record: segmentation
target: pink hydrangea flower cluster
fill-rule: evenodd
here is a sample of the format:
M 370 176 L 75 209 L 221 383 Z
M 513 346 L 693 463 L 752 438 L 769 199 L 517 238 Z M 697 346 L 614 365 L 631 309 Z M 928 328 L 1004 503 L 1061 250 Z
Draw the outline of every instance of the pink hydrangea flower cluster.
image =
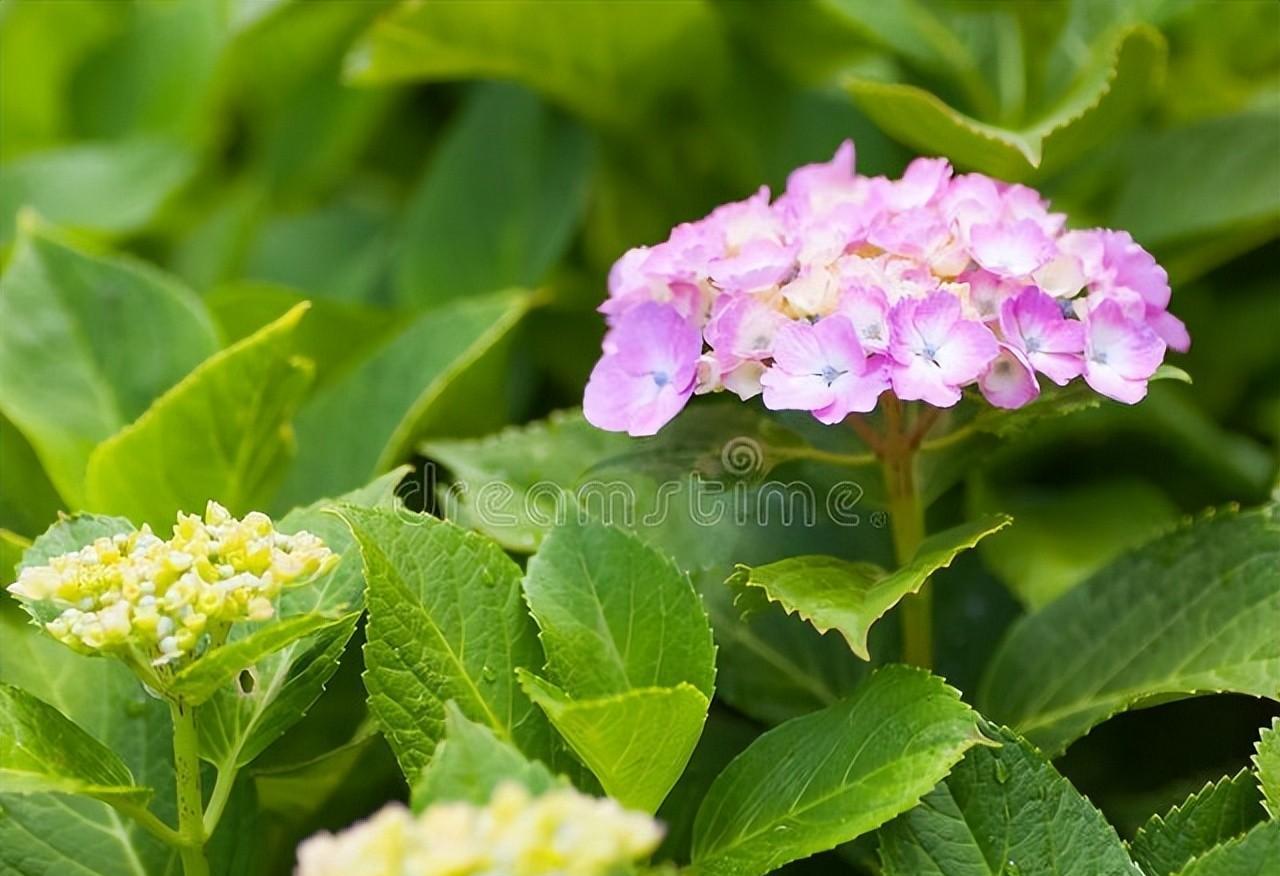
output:
M 975 174 L 956 175 L 944 159 L 916 159 L 898 180 L 854 174 L 854 144 L 845 141 L 830 162 L 801 167 L 790 174 L 784 195 L 771 202 L 768 188 L 674 229 L 666 242 L 625 252 L 609 273 L 609 299 L 600 307 L 610 326 L 584 395 L 584 416 L 599 428 L 650 436 L 676 415 L 694 394 L 728 389 L 745 400 L 761 393 L 766 408 L 807 410 L 823 423 L 837 423 L 853 412 L 870 412 L 883 392 L 944 408 L 958 403 L 965 388 L 974 384 L 991 405 L 1017 409 L 1038 397 L 1042 377 L 1060 386 L 1080 377 L 1103 396 L 1131 404 L 1141 400 L 1168 347 L 1183 352 L 1191 343 L 1183 323 L 1167 311 L 1170 295 L 1167 273 L 1125 231 L 1065 229 L 1065 215 L 1051 212 L 1036 190 Z

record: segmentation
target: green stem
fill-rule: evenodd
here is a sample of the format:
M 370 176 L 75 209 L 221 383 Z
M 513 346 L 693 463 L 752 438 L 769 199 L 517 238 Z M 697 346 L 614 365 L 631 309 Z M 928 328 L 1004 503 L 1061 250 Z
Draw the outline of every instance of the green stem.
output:
M 204 813 L 203 824 L 204 835 L 208 838 L 212 836 L 221 818 L 239 770 L 233 767 L 219 767 L 216 780 Z
M 143 806 L 133 803 L 117 801 L 108 799 L 104 801 L 109 803 L 121 813 L 134 820 L 143 828 L 170 846 L 177 847 L 181 845 L 183 841 L 180 835 Z
M 886 406 L 886 432 L 881 459 L 887 499 L 887 507 L 897 563 L 900 567 L 912 559 L 924 537 L 924 511 L 915 477 L 915 460 L 918 444 L 929 424 L 919 423 L 923 431 L 909 430 L 896 399 L 888 394 Z M 906 663 L 931 669 L 933 660 L 932 621 L 932 599 L 930 584 L 927 580 L 916 594 L 907 596 L 901 604 L 903 636 L 903 658 Z
M 203 849 L 205 838 L 198 743 L 193 709 L 179 700 L 169 702 L 173 727 L 179 834 L 182 843 L 179 847 L 185 876 L 208 876 L 209 870 Z

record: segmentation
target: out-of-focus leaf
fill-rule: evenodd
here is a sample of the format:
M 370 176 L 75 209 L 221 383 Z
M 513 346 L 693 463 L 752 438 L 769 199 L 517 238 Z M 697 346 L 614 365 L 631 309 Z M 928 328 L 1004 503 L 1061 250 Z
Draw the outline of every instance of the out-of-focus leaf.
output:
M 8 4 L 0 21 L 0 104 L 4 109 L 4 124 L 0 126 L 0 161 L 9 161 L 21 154 L 56 144 L 70 133 L 67 93 L 75 68 L 88 50 L 110 36 L 120 23 L 114 8 L 91 0 L 66 0 L 56 3 L 25 2 Z
M 477 89 L 441 146 L 426 174 L 409 199 L 396 281 L 396 298 L 405 304 L 426 305 L 511 287 L 534 287 L 562 255 L 585 207 L 587 178 L 591 170 L 591 143 L 578 125 L 547 110 L 534 95 L 512 86 L 492 85 Z
M 1106 718 L 1129 708 L 1197 694 L 1227 691 L 1274 697 L 1280 689 L 1280 656 L 1273 633 L 1280 621 L 1280 522 L 1274 505 L 1246 512 L 1223 512 L 1190 525 L 1128 554 L 1055 601 L 1016 624 L 991 662 L 978 696 L 985 715 L 1011 723 L 1048 753 L 1057 753 Z
M 22 536 L 5 529 L 0 528 L 0 588 L 6 587 L 16 579 L 16 568 L 24 553 L 30 547 L 31 542 Z
M 293 356 L 293 331 L 307 309 L 301 304 L 257 333 L 215 354 L 160 398 L 140 418 L 95 448 L 89 460 L 86 477 L 86 503 L 89 508 L 124 515 L 136 522 L 164 526 L 181 510 L 199 510 L 212 498 L 238 515 L 263 506 L 280 480 L 294 446 L 290 422 L 311 377 L 309 364 Z
M 1275 719 L 1269 728 L 1263 730 L 1256 746 L 1256 752 L 1253 759 L 1258 775 L 1258 782 L 1268 811 L 1273 819 L 1280 820 L 1280 719 Z
M 338 668 L 339 660 L 356 627 L 353 617 L 260 659 L 249 669 L 253 682 L 251 691 L 224 686 L 196 713 L 202 756 L 227 770 L 252 761 L 272 742 L 306 714 Z M 332 511 L 340 503 L 364 507 L 395 508 L 395 489 L 407 470 L 401 467 L 346 495 L 289 512 L 276 525 L 281 532 L 294 533 L 304 530 L 320 537 L 341 559 L 336 567 L 317 580 L 285 591 L 279 600 L 278 613 L 283 622 L 298 616 L 359 610 L 364 604 L 364 577 L 359 551 L 349 529 Z
M 979 509 L 1008 511 L 1018 525 L 983 543 L 979 549 L 988 565 L 1030 610 L 1036 610 L 1071 589 L 1126 550 L 1139 545 L 1173 525 L 1179 516 L 1175 505 L 1161 490 L 1142 479 L 1114 479 L 1076 486 L 1060 486 L 1051 491 L 1013 491 L 995 487 L 975 479 L 970 484 L 971 503 Z
M 532 304 L 531 294 L 515 291 L 461 301 L 425 312 L 379 346 L 357 366 L 313 396 L 299 414 L 297 424 L 299 453 L 282 492 L 288 502 L 299 503 L 342 492 L 403 460 L 417 439 L 432 432 L 456 435 L 478 434 L 503 421 L 507 415 L 503 392 L 505 352 L 512 330 Z
M 1108 39 L 1060 102 L 1040 113 L 1022 128 L 1009 129 L 975 119 L 952 108 L 935 94 L 914 85 L 853 79 L 847 85 L 863 110 L 887 132 L 925 154 L 940 154 L 963 166 L 1008 179 L 1023 179 L 1035 173 L 1045 174 L 1059 169 L 1112 136 L 1116 128 L 1131 120 L 1150 92 L 1151 82 L 1159 77 L 1164 62 L 1165 43 L 1158 31 L 1141 24 L 1121 30 Z
M 446 737 L 438 744 L 430 763 L 412 787 L 412 806 L 417 812 L 437 802 L 464 801 L 478 806 L 487 804 L 496 788 L 505 782 L 515 782 L 536 795 L 564 783 L 539 762 L 529 760 L 507 741 L 498 738 L 490 728 L 467 718 L 453 702 L 445 705 L 446 719 Z
M 553 531 L 530 561 L 524 583 L 525 599 L 539 627 L 549 681 L 524 671 L 520 683 L 610 795 L 629 807 L 654 812 L 680 776 L 699 738 L 713 691 L 716 655 L 707 616 L 689 579 L 665 556 L 626 532 L 600 524 L 571 523 Z
M 535 627 L 525 609 L 520 591 L 521 570 L 491 541 L 425 515 L 345 506 L 339 510 L 359 543 L 365 571 L 369 617 L 365 650 L 365 680 L 370 706 L 407 777 L 417 778 L 445 734 L 445 703 L 452 699 L 464 715 L 491 728 L 501 738 L 512 742 L 526 755 L 549 763 L 553 734 L 545 719 L 518 687 L 515 668 L 537 666 L 542 658 Z
M 821 711 L 786 722 L 758 738 L 718 776 L 704 800 L 695 825 L 692 862 L 699 873 L 750 876 L 768 873 L 784 864 L 839 845 L 876 828 L 915 805 L 982 738 L 974 714 L 942 680 L 917 669 L 895 666 L 876 671 L 852 696 Z
M 340 377 L 348 368 L 353 367 L 394 331 L 402 318 L 401 314 L 338 300 L 321 298 L 310 300 L 310 308 L 294 334 L 296 352 L 315 363 L 315 386 L 319 388 Z M 267 283 L 245 281 L 219 286 L 204 297 L 206 303 L 228 342 L 236 342 L 251 335 L 308 299 L 305 295 L 290 288 Z
M 1195 858 L 1217 846 L 1245 833 L 1265 817 L 1256 777 L 1246 769 L 1233 777 L 1209 784 L 1163 815 L 1153 815 L 1139 830 L 1130 845 L 1132 856 L 1142 867 L 1147 876 L 1173 876 Z
M 732 588 L 753 587 L 762 590 L 772 602 L 778 603 L 789 613 L 796 613 L 823 634 L 833 629 L 837 629 L 857 656 L 868 661 L 867 637 L 873 624 L 907 595 L 917 592 L 933 573 L 948 566 L 957 555 L 1013 521 L 1007 515 L 990 515 L 930 536 L 922 543 L 911 560 L 892 573 L 869 563 L 854 563 L 827 556 L 798 556 L 755 568 L 740 566 L 728 583 Z
M 36 794 L 44 792 L 84 795 L 109 802 L 143 804 L 150 795 L 150 789 L 137 786 L 129 769 L 117 755 L 83 730 L 56 709 L 23 689 L 6 684 L 0 685 L 0 794 Z
M 28 439 L 56 488 L 71 507 L 84 506 L 84 477 L 92 448 L 141 414 L 156 396 L 171 387 L 218 347 L 213 325 L 194 294 L 165 275 L 132 260 L 92 255 L 55 239 L 33 220 L 25 230 L 0 280 L 0 409 Z
M 415 79 L 433 81 L 484 78 L 510 79 L 528 86 L 580 114 L 610 124 L 634 125 L 662 96 L 681 89 L 709 90 L 723 75 L 724 51 L 714 14 L 703 1 L 656 4 L 636 0 L 582 3 L 558 2 L 532 5 L 519 0 L 493 0 L 480 4 L 427 3 L 402 5 L 376 22 L 348 56 L 347 75 L 361 83 L 381 83 Z
M 0 414 L 0 478 L 0 526 L 26 536 L 33 536 L 44 530 L 53 520 L 63 504 L 29 442 L 4 415 Z
M 1020 874 L 1024 876 L 1140 876 L 1117 833 L 1100 812 L 1035 749 L 1009 730 L 997 733 L 1000 747 L 975 747 L 917 807 L 903 814 L 880 832 L 880 849 L 887 876 L 991 876 L 995 874 Z

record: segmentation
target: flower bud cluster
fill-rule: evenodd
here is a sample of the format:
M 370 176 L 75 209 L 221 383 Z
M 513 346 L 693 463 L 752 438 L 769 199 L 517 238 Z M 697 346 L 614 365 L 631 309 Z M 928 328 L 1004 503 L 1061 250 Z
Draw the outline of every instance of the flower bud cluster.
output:
M 606 876 L 630 872 L 630 865 L 652 853 L 663 835 L 659 824 L 647 815 L 625 810 L 614 800 L 592 798 L 569 788 L 552 791 L 535 798 L 519 785 L 508 783 L 497 788 L 487 806 L 453 803 L 435 804 L 416 817 L 401 805 L 391 804 L 372 817 L 337 834 L 319 833 L 299 846 L 297 876 L 554 876 Z
M 305 531 L 289 535 L 278 532 L 267 515 L 254 511 L 237 520 L 220 504 L 210 501 L 204 516 L 179 513 L 171 538 L 163 541 L 145 525 L 139 530 L 99 538 L 79 550 L 51 558 L 46 565 L 26 567 L 8 589 L 38 617 L 48 617 L 48 607 L 58 612 L 44 627 L 55 638 L 82 653 L 136 652 L 155 665 L 165 665 L 197 655 L 208 641 L 221 642 L 232 624 L 244 620 L 261 621 L 274 616 L 274 601 L 282 590 L 330 569 L 339 560 L 318 537 Z

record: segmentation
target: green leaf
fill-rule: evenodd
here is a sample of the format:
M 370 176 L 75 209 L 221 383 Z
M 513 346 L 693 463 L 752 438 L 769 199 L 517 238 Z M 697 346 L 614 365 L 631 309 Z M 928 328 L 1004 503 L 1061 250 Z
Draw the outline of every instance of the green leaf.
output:
M 611 696 L 575 700 L 553 684 L 523 669 L 517 672 L 526 694 L 541 708 L 578 757 L 599 780 L 606 793 L 630 809 L 654 813 L 682 773 L 700 738 L 710 702 L 707 695 L 692 685 L 683 682 L 671 687 L 636 687 Z
M 545 720 L 516 684 L 515 668 L 537 666 L 542 658 L 533 623 L 526 613 L 520 593 L 520 569 L 492 542 L 425 515 L 344 506 L 340 512 L 359 544 L 367 583 L 368 619 L 365 650 L 365 682 L 371 707 L 406 776 L 416 777 L 431 758 L 437 743 L 444 737 L 445 703 L 452 699 L 465 716 L 484 725 L 529 756 L 550 762 L 552 734 Z
M 758 876 L 790 862 L 840 845 L 874 829 L 915 805 L 981 738 L 974 714 L 942 680 L 914 668 L 895 666 L 876 671 L 852 696 L 816 713 L 793 719 L 762 735 L 726 768 L 712 785 L 700 809 L 695 826 L 693 861 L 698 873 Z
M 34 219 L 25 229 L 0 280 L 0 407 L 31 445 L 57 489 L 71 507 L 83 506 L 85 472 L 92 448 L 142 413 L 157 395 L 172 386 L 218 347 L 213 326 L 193 293 L 170 278 L 133 260 L 92 255 L 60 241 Z
M 344 626 L 350 635 L 360 615 L 360 611 L 342 616 L 333 616 L 322 614 L 303 614 L 266 622 L 248 634 L 215 650 L 179 672 L 172 680 L 169 692 L 192 705 L 200 705 L 242 673 L 266 657 L 303 638 L 337 626 Z
M 126 518 L 84 513 L 61 517 L 44 532 L 36 538 L 23 554 L 19 568 L 46 565 L 52 558 L 76 551 L 100 537 L 107 537 L 130 532 L 136 527 Z
M 0 587 L 6 587 L 16 579 L 16 568 L 24 553 L 32 544 L 25 538 L 6 529 L 0 529 Z
M 225 686 L 196 712 L 202 756 L 224 768 L 235 768 L 251 761 L 309 710 L 335 672 L 355 625 L 354 615 L 346 621 L 291 644 L 259 661 L 252 667 L 254 682 L 251 692 Z M 293 533 L 304 530 L 320 537 L 342 559 L 334 569 L 309 584 L 283 592 L 277 611 L 282 621 L 318 613 L 331 614 L 360 610 L 364 603 L 364 577 L 358 548 L 348 527 L 330 511 L 339 503 L 369 507 L 394 508 L 394 490 L 407 469 L 396 469 L 355 492 L 290 512 L 276 524 L 280 532 Z
M 1101 47 L 1067 94 L 1024 127 L 1011 129 L 979 121 L 952 108 L 935 94 L 917 86 L 860 79 L 849 80 L 848 87 L 860 106 L 886 133 L 927 154 L 941 154 L 959 165 L 1008 179 L 1022 179 L 1036 172 L 1043 174 L 1060 169 L 1091 149 L 1101 145 L 1145 103 L 1153 82 L 1161 73 L 1167 48 L 1159 32 L 1143 24 L 1120 29 Z
M 5 473 L 0 482 L 0 525 L 21 535 L 29 537 L 39 533 L 55 518 L 63 504 L 29 442 L 6 417 L 0 414 L 0 470 Z
M 1242 837 L 1225 843 L 1194 859 L 1183 869 L 1176 876 L 1267 876 L 1274 871 L 1275 862 L 1280 860 L 1280 821 L 1273 820 L 1260 823 Z
M 789 613 L 796 613 L 822 633 L 837 629 L 860 658 L 870 660 L 867 637 L 872 625 L 907 595 L 917 592 L 933 573 L 948 566 L 958 554 L 975 546 L 980 540 L 1010 524 L 1013 519 L 1005 515 L 989 515 L 931 536 L 921 544 L 912 560 L 891 574 L 873 564 L 851 562 L 828 556 L 801 556 L 754 568 L 740 565 L 728 584 L 733 588 L 752 587 L 761 589 L 772 602 L 778 603 Z
M 143 804 L 150 795 L 150 789 L 137 786 L 129 769 L 116 755 L 53 707 L 18 687 L 0 683 L 0 793 L 30 794 L 44 792 L 85 795 L 109 802 Z
M 1138 831 L 1130 845 L 1131 854 L 1149 876 L 1173 876 L 1195 858 L 1219 845 L 1244 834 L 1265 817 L 1255 776 L 1245 769 L 1234 776 L 1206 786 L 1164 815 L 1153 815 Z
M 436 430 L 461 435 L 486 431 L 506 419 L 505 406 L 492 400 L 506 398 L 500 387 L 505 379 L 505 354 L 512 330 L 534 303 L 530 294 L 514 291 L 460 301 L 423 313 L 359 364 L 311 398 L 297 417 L 299 455 L 282 490 L 287 501 L 300 503 L 346 491 L 406 459 L 416 440 Z
M 413 809 L 419 812 L 434 803 L 460 801 L 478 805 L 487 804 L 496 788 L 506 782 L 516 782 L 535 796 L 565 783 L 540 762 L 529 760 L 508 742 L 498 738 L 490 728 L 467 718 L 453 702 L 445 704 L 445 737 L 437 746 L 430 763 L 411 788 Z
M 406 80 L 451 81 L 462 79 L 509 79 L 524 84 L 575 112 L 607 124 L 632 124 L 665 93 L 693 88 L 709 92 L 723 74 L 724 52 L 713 11 L 703 2 L 653 4 L 636 0 L 532 6 L 520 0 L 498 0 L 481 4 L 403 4 L 376 22 L 347 58 L 347 75 L 360 83 L 382 83 Z M 685 70 L 699 70 L 692 84 Z
M 670 560 L 632 535 L 602 524 L 574 522 L 554 530 L 530 561 L 524 583 L 524 596 L 538 625 L 550 681 L 522 672 L 521 684 L 611 796 L 628 806 L 653 813 L 676 781 L 696 746 L 714 688 L 715 651 L 707 616 L 690 581 Z
M 1273 720 L 1271 727 L 1263 730 L 1256 746 L 1256 752 L 1253 759 L 1257 772 L 1258 780 L 1264 799 L 1264 804 L 1272 818 L 1280 821 L 1280 718 Z
M 946 779 L 917 806 L 880 830 L 880 848 L 886 876 L 1083 876 L 1139 876 L 1113 826 L 1039 752 L 1015 734 L 1006 730 L 996 733 L 1001 746 L 972 748 Z
M 580 126 L 549 111 L 535 96 L 511 86 L 489 85 L 475 90 L 408 203 L 396 281 L 396 298 L 405 304 L 422 306 L 511 287 L 535 287 L 562 256 L 586 206 L 586 186 L 591 169 L 591 143 Z
M 980 545 L 982 558 L 1029 610 L 1036 610 L 1066 592 L 1124 552 L 1169 529 L 1178 519 L 1177 508 L 1164 492 L 1144 479 L 1114 477 L 1078 485 L 1060 485 L 1051 490 L 1008 490 L 975 480 L 970 485 L 970 500 L 976 508 L 1008 511 L 1017 521 L 1017 525 Z
M 310 365 L 293 357 L 293 332 L 306 309 L 302 304 L 257 333 L 217 353 L 156 401 L 139 419 L 97 447 L 89 459 L 86 481 L 87 504 L 91 509 L 124 515 L 135 521 L 164 527 L 180 511 L 199 511 L 213 498 L 238 515 L 263 506 L 277 485 L 294 447 L 290 421 L 310 378 Z
M 1227 691 L 1275 698 L 1280 690 L 1280 655 L 1276 653 L 1274 631 L 1280 623 L 1280 522 L 1275 505 L 1256 510 L 1214 514 L 1136 550 L 1013 627 L 989 667 L 979 695 L 984 714 L 1009 723 L 1050 754 L 1057 753 L 1103 720 L 1128 708 L 1191 695 Z
M 0 166 L 0 245 L 12 241 L 21 224 L 20 210 L 30 208 L 55 224 L 119 236 L 144 228 L 170 197 L 185 183 L 197 167 L 192 151 L 170 140 L 146 138 L 109 143 L 85 143 L 32 154 Z

